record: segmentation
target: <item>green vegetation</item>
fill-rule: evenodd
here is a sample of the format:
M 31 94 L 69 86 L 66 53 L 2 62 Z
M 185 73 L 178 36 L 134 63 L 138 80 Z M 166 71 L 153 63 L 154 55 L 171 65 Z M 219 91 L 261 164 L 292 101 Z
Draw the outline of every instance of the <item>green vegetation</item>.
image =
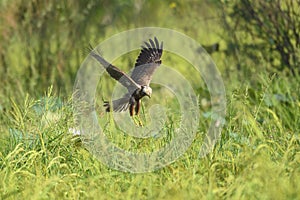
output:
M 295 31 L 288 32 L 291 46 L 283 46 L 282 52 L 275 49 L 282 44 L 275 41 L 273 35 L 268 42 L 267 34 L 261 32 L 256 23 L 244 24 L 250 12 L 241 17 L 237 9 L 243 9 L 252 2 L 254 10 L 259 9 L 259 1 L 192 1 L 128 1 L 118 0 L 97 2 L 80 0 L 72 3 L 65 1 L 29 1 L 17 0 L 9 1 L 1 0 L 0 5 L 0 131 L 0 199 L 300 199 L 300 193 L 300 97 L 299 54 L 299 1 L 293 1 L 293 15 Z M 189 64 L 167 53 L 163 56 L 164 61 L 175 68 L 190 79 L 192 85 L 199 96 L 200 122 L 196 137 L 188 151 L 175 162 L 154 172 L 139 174 L 126 173 L 110 169 L 95 158 L 84 148 L 79 137 L 71 135 L 69 129 L 74 127 L 72 104 L 72 87 L 78 69 L 85 56 L 83 52 L 89 43 L 95 44 L 121 31 L 144 26 L 157 26 L 176 29 L 205 45 L 220 43 L 219 51 L 211 54 L 219 69 L 225 84 L 227 99 L 227 115 L 222 134 L 213 151 L 203 158 L 199 157 L 200 148 L 210 120 L 211 106 L 208 102 L 210 97 L 205 85 L 194 77 Z M 97 98 L 99 123 L 106 125 L 107 136 L 121 147 L 133 151 L 151 151 L 170 141 L 170 135 L 157 139 L 136 139 L 116 130 L 108 115 L 103 114 L 102 99 L 109 98 L 109 92 L 115 82 L 106 75 L 101 80 L 101 92 Z M 128 66 L 134 62 L 137 52 L 131 52 L 114 62 L 121 66 Z M 163 131 L 170 134 L 176 127 L 177 116 L 170 115 Z M 155 103 L 164 92 L 160 87 L 154 86 L 153 100 L 144 102 L 145 109 L 151 103 Z M 278 40 L 284 39 L 280 30 L 284 25 L 285 21 L 279 21 Z M 177 102 L 171 98 L 164 103 L 176 108 Z M 286 4 L 281 4 L 283 9 L 287 9 L 291 0 L 285 0 Z M 271 22 L 267 22 L 267 16 L 265 20 L 270 30 L 274 30 Z M 289 55 L 289 62 L 285 63 L 285 54 Z M 263 13 L 255 13 L 260 17 L 264 17 Z M 269 9 L 278 9 L 270 5 Z M 251 29 L 246 32 L 243 28 Z M 242 20 L 236 24 L 237 19 Z

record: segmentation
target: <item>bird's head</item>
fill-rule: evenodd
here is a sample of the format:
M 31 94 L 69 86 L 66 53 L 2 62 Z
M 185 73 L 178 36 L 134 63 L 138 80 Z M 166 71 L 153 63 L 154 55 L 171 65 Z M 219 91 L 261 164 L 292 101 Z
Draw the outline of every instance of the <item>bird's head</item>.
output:
M 144 95 L 148 96 L 150 99 L 152 94 L 152 89 L 148 86 L 142 86 L 142 90 L 141 90 L 143 94 Z

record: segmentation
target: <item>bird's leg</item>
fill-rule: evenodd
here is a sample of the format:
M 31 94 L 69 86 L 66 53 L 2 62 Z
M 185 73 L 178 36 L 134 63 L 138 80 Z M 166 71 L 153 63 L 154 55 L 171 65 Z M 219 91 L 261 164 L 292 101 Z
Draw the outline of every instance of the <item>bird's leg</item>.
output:
M 135 117 L 137 121 L 138 125 L 138 126 L 143 127 L 143 125 L 142 120 L 141 120 L 139 115 L 136 115 Z
M 140 126 L 140 124 L 141 124 L 139 120 L 136 119 L 136 116 L 134 116 L 134 111 L 137 111 L 137 108 L 134 107 L 136 103 L 135 99 L 133 97 L 130 99 L 130 103 L 129 110 L 130 116 L 131 116 L 133 121 L 136 126 Z
M 138 126 L 143 126 L 143 125 L 139 117 L 139 115 L 133 115 L 135 116 L 131 116 L 133 120 L 135 125 Z
M 136 103 L 135 110 L 135 114 L 138 115 L 139 114 L 140 106 L 140 101 L 139 99 Z
M 140 102 L 142 101 L 138 100 L 136 103 L 135 112 L 138 122 L 139 126 L 143 126 L 143 124 L 141 120 L 139 115 L 140 107 Z
M 130 105 L 129 110 L 131 118 L 132 117 L 133 117 L 134 103 L 133 103 L 131 104 Z
M 138 114 L 139 110 L 139 109 L 140 104 L 138 100 L 137 102 L 131 103 L 129 108 L 130 116 L 131 116 L 133 121 L 136 126 L 143 126 L 143 125 L 140 119 Z M 135 112 L 136 115 L 134 115 L 134 110 Z
M 140 119 L 139 115 L 134 115 L 136 116 L 132 116 L 132 118 L 136 126 L 138 126 L 142 127 L 143 125 L 142 121 Z
M 136 116 L 133 115 L 134 108 L 134 104 L 130 104 L 129 110 L 130 114 L 130 116 L 131 116 L 133 121 L 136 126 L 140 125 L 138 124 L 140 123 L 136 120 Z

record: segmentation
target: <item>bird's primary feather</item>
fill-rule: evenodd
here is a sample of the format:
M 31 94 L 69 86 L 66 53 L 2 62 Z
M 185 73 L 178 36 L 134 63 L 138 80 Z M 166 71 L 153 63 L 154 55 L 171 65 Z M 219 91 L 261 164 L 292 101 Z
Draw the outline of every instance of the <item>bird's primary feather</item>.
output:
M 134 70 L 133 71 L 131 75 L 131 77 L 137 84 L 141 85 L 145 85 L 149 86 L 150 83 L 153 75 L 158 66 L 162 63 L 160 59 L 162 55 L 163 49 L 163 43 L 162 41 L 160 46 L 159 43 L 156 37 L 154 37 L 154 41 L 150 39 L 149 42 L 145 42 L 146 47 L 142 45 L 142 49 L 136 61 Z
M 125 87 L 127 88 L 129 92 L 133 92 L 136 89 L 140 88 L 140 84 L 139 86 L 132 78 L 128 76 L 123 72 L 119 69 L 106 61 L 104 58 L 94 51 L 92 51 L 90 55 L 94 57 L 97 61 L 99 61 L 109 74 L 110 76 L 119 82 Z

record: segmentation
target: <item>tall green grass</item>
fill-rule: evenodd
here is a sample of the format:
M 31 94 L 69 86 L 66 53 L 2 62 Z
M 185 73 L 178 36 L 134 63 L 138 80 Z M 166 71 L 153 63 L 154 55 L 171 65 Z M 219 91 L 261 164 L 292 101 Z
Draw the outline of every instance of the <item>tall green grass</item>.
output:
M 222 132 L 222 136 L 212 152 L 200 159 L 199 153 L 206 125 L 201 123 L 196 137 L 192 145 L 184 155 L 171 165 L 151 173 L 138 174 L 126 173 L 110 169 L 92 156 L 82 145 L 79 137 L 69 133 L 69 128 L 74 127 L 70 100 L 61 98 L 55 94 L 51 93 L 51 87 L 42 99 L 35 99 L 29 96 L 24 99 L 22 104 L 17 104 L 11 99 L 11 109 L 5 112 L 1 124 L 1 135 L 0 174 L 2 178 L 0 182 L 0 189 L 1 199 L 139 199 L 221 199 L 297 199 L 300 195 L 300 186 L 298 182 L 300 178 L 300 166 L 299 125 L 300 105 L 297 88 L 298 81 L 279 75 L 271 77 L 259 74 L 256 88 L 247 83 L 237 85 L 232 81 L 232 91 L 228 91 L 228 113 L 225 127 Z M 124 144 L 138 150 L 139 146 L 132 146 L 131 139 L 116 131 L 108 136 L 117 141 L 122 137 Z M 202 121 L 208 120 L 202 111 L 201 116 Z M 172 128 L 166 124 L 165 132 L 169 132 Z M 150 144 L 146 141 L 140 141 L 144 145 Z
M 272 64 L 263 60 L 257 51 L 258 64 L 238 51 L 236 57 L 231 55 L 230 48 L 225 40 L 227 32 L 220 28 L 221 21 L 218 15 L 217 1 L 194 1 L 187 3 L 183 1 L 153 1 L 143 4 L 140 10 L 136 10 L 142 1 L 103 1 L 101 5 L 93 1 L 80 1 L 73 3 L 50 1 L 15 1 L 0 1 L 0 42 L 0 75 L 1 79 L 0 98 L 0 199 L 300 199 L 300 193 L 300 125 L 300 76 L 290 77 L 283 73 L 271 74 L 266 69 L 272 69 Z M 125 173 L 111 169 L 92 156 L 82 144 L 80 137 L 71 134 L 69 129 L 74 127 L 71 92 L 76 72 L 84 57 L 82 52 L 89 42 L 94 44 L 114 34 L 138 26 L 159 26 L 176 29 L 185 33 L 203 44 L 219 42 L 221 51 L 212 55 L 222 74 L 227 94 L 227 118 L 221 137 L 212 152 L 203 158 L 199 156 L 201 145 L 210 121 L 210 112 L 209 95 L 204 83 L 199 81 L 190 65 L 182 59 L 174 59 L 170 53 L 163 54 L 163 62 L 188 77 L 195 90 L 199 100 L 200 118 L 199 127 L 194 141 L 185 154 L 173 163 L 154 172 L 141 174 Z M 117 145 L 125 149 L 136 152 L 150 152 L 169 142 L 176 124 L 177 116 L 169 116 L 163 129 L 165 136 L 161 138 L 139 139 L 128 136 L 117 129 L 109 116 L 103 112 L 102 99 L 109 100 L 114 83 L 108 76 L 103 76 L 97 92 L 97 112 L 100 124 L 105 127 L 107 137 Z M 144 101 L 145 112 L 140 117 L 147 123 L 147 108 L 166 92 L 154 85 L 154 95 L 151 101 Z M 138 52 L 131 52 L 126 56 L 129 60 L 116 59 L 115 63 L 125 71 L 130 70 L 125 66 L 132 66 Z M 176 101 L 172 99 L 161 103 L 172 107 L 177 107 Z M 240 70 L 236 68 L 238 62 Z

